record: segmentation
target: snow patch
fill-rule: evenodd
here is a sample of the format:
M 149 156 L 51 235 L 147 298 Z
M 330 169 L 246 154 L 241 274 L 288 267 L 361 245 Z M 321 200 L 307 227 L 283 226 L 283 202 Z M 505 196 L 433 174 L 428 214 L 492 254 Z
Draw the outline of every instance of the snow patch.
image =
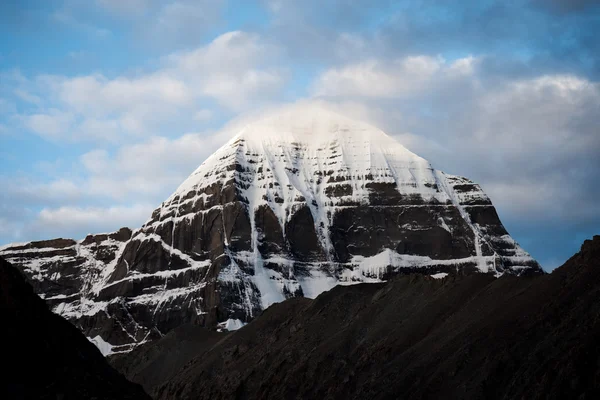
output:
M 112 349 L 114 346 L 107 342 L 100 336 L 99 335 L 92 338 L 88 338 L 90 337 L 86 338 L 95 345 L 105 357 L 109 355 L 113 354 Z
M 246 323 L 238 319 L 229 319 L 225 321 L 218 324 L 219 328 L 229 331 L 234 331 L 239 329 L 246 325 Z
M 313 299 L 322 293 L 331 289 L 336 286 L 339 282 L 337 278 L 328 274 L 323 271 L 315 269 L 310 271 L 310 277 L 298 277 L 298 281 L 302 289 L 304 296 L 305 297 Z
M 435 274 L 429 275 L 435 279 L 442 279 L 448 276 L 450 274 L 446 273 L 437 273 Z

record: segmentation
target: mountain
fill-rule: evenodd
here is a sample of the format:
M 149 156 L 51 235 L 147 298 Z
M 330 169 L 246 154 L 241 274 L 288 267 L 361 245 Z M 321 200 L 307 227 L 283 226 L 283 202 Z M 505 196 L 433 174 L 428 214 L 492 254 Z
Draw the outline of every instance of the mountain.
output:
M 378 129 L 315 106 L 297 106 L 250 123 L 194 171 L 139 230 L 89 236 L 82 241 L 60 239 L 3 247 L 0 254 L 21 267 L 56 312 L 68 318 L 104 349 L 106 354 L 130 350 L 133 346 L 158 338 L 184 323 L 234 329 L 253 319 L 273 303 L 300 296 L 312 298 L 337 285 L 385 281 L 397 274 L 419 273 L 431 275 L 485 273 L 492 276 L 541 274 L 541 267 L 507 234 L 489 198 L 470 180 L 441 172 Z
M 0 340 L 3 344 L 2 357 L 3 369 L 0 381 L 0 399 L 150 399 L 138 385 L 129 382 L 109 365 L 104 357 L 93 344 L 89 342 L 79 330 L 66 320 L 50 311 L 44 301 L 38 297 L 19 271 L 0 257 Z
M 438 279 L 422 275 L 397 276 L 385 283 L 338 286 L 314 299 L 294 298 L 270 307 L 246 326 L 201 346 L 192 340 L 176 341 L 168 337 L 142 346 L 114 361 L 117 368 L 123 368 L 129 378 L 142 384 L 157 399 L 252 399 L 275 398 L 298 399 L 320 398 L 339 399 L 600 399 L 600 301 L 600 235 L 583 243 L 580 252 L 550 274 L 516 278 L 507 274 L 499 278 L 486 274 L 456 275 Z M 207 336 L 199 326 L 194 333 L 186 330 L 188 336 L 202 338 Z M 160 367 L 169 365 L 167 373 Z

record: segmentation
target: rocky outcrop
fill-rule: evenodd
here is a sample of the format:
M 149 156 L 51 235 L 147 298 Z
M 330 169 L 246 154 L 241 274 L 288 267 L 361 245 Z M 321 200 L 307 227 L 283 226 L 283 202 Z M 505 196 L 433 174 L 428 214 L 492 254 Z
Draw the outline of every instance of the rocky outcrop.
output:
M 202 164 L 152 215 L 138 231 L 91 236 L 80 242 L 66 240 L 5 247 L 0 253 L 22 267 L 56 312 L 70 319 L 91 338 L 99 336 L 117 352 L 156 338 L 184 323 L 213 327 L 220 323 L 238 326 L 253 319 L 271 304 L 302 295 L 311 298 L 337 285 L 384 281 L 398 274 L 463 274 L 478 273 L 523 275 L 542 273 L 540 266 L 507 234 L 489 198 L 471 180 L 442 173 L 378 129 L 317 108 L 288 111 L 249 125 Z
M 491 274 L 450 275 L 440 280 L 421 275 L 398 276 L 385 283 L 339 286 L 313 299 L 296 298 L 274 305 L 245 327 L 205 346 L 182 340 L 177 346 L 170 337 L 139 347 L 118 361 L 120 368 L 127 367 L 127 377 L 142 384 L 159 399 L 253 399 L 276 398 L 303 399 L 314 398 L 343 399 L 591 399 L 600 396 L 600 343 L 597 336 L 600 331 L 600 235 L 583 244 L 580 252 L 551 274 L 516 278 L 507 274 L 495 279 Z M 163 361 L 173 368 L 166 373 L 161 370 Z
M 93 344 L 89 342 L 81 332 L 66 320 L 50 311 L 44 301 L 37 296 L 18 270 L 0 257 L 0 315 L 1 321 L 0 340 L 4 345 L 2 353 L 3 372 L 0 381 L 0 399 L 150 399 L 139 386 L 128 381 L 108 365 L 107 361 Z M 57 248 L 65 248 L 71 245 L 70 241 L 57 240 L 52 243 Z

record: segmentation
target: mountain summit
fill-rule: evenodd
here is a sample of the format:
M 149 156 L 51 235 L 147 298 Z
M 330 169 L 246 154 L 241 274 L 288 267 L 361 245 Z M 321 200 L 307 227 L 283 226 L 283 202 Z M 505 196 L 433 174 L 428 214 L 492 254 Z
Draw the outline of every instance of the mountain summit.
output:
M 73 320 L 90 337 L 99 338 L 115 352 L 156 337 L 186 322 L 228 328 L 241 326 L 270 305 L 295 296 L 313 297 L 339 284 L 383 281 L 395 274 L 418 272 L 439 277 L 449 274 L 487 273 L 496 275 L 541 273 L 541 267 L 507 234 L 491 202 L 478 185 L 467 179 L 437 171 L 427 162 L 378 129 L 316 106 L 297 106 L 249 124 L 199 166 L 138 230 L 90 237 L 81 242 L 61 242 L 60 252 L 42 242 L 5 248 L 0 253 L 36 280 L 38 290 L 54 301 L 54 310 Z M 57 257 L 73 257 L 72 275 L 57 289 L 56 280 L 65 279 L 56 268 Z

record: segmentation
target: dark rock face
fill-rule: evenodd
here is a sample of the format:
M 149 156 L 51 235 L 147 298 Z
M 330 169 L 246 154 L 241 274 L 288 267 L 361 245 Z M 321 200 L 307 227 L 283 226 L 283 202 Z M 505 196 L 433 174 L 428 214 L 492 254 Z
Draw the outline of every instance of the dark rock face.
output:
M 118 365 L 133 380 L 144 384 L 159 399 L 252 399 L 273 398 L 386 399 L 390 398 L 417 399 L 594 399 L 600 397 L 600 317 L 600 235 L 583 244 L 580 252 L 551 274 L 523 277 L 507 275 L 497 278 L 487 274 L 458 275 L 437 279 L 421 275 L 399 276 L 386 283 L 333 288 L 314 299 L 294 298 L 268 308 L 248 325 L 207 346 L 189 345 L 196 353 L 191 359 L 186 345 L 176 346 L 169 337 L 146 345 L 120 359 Z M 178 372 L 162 373 L 158 361 L 165 358 Z M 140 358 L 146 363 L 138 367 Z
M 406 207 L 388 206 L 379 206 L 375 209 L 371 206 L 361 206 L 346 208 L 335 214 L 333 224 L 336 228 L 331 241 L 335 244 L 336 254 L 341 261 L 348 262 L 353 254 L 360 254 L 368 257 L 377 255 L 382 247 L 393 249 L 400 254 L 408 254 L 427 257 L 440 260 L 464 259 L 471 256 L 473 244 L 467 240 L 472 233 L 469 226 L 461 217 L 456 208 L 445 205 L 424 205 L 416 204 L 408 213 Z M 440 220 L 458 221 L 454 227 L 454 235 L 440 225 Z
M 18 270 L 0 257 L 0 306 L 2 325 L 0 332 L 0 339 L 4 345 L 2 353 L 3 370 L 0 382 L 0 398 L 7 399 L 150 399 L 139 386 L 128 381 L 111 367 L 95 346 L 76 328 L 72 324 L 50 311 L 44 301 L 37 296 Z M 67 241 L 54 241 L 58 249 L 57 243 L 66 247 L 71 244 Z
M 248 322 L 273 303 L 297 296 L 314 297 L 340 283 L 380 282 L 399 274 L 420 273 L 427 275 L 438 273 L 465 274 L 476 272 L 519 275 L 542 273 L 540 266 L 508 235 L 489 199 L 478 185 L 464 178 L 444 174 L 378 130 L 317 112 L 313 121 L 249 127 L 210 157 L 154 212 L 146 224 L 134 232 L 124 229 L 116 233 L 90 236 L 79 242 L 63 239 L 2 248 L 0 254 L 22 268 L 34 286 L 56 312 L 73 322 L 91 339 L 99 336 L 112 346 L 111 352 L 127 351 L 138 344 L 160 337 L 181 324 L 188 323 L 211 327 L 227 321 Z
M 165 384 L 177 374 L 182 367 L 198 355 L 207 351 L 231 333 L 227 332 L 219 332 L 195 325 L 185 324 L 174 329 L 157 341 L 155 346 L 141 346 L 130 352 L 109 356 L 109 361 L 113 367 L 125 375 L 131 380 L 141 384 L 148 393 L 154 398 L 157 394 L 153 390 Z

